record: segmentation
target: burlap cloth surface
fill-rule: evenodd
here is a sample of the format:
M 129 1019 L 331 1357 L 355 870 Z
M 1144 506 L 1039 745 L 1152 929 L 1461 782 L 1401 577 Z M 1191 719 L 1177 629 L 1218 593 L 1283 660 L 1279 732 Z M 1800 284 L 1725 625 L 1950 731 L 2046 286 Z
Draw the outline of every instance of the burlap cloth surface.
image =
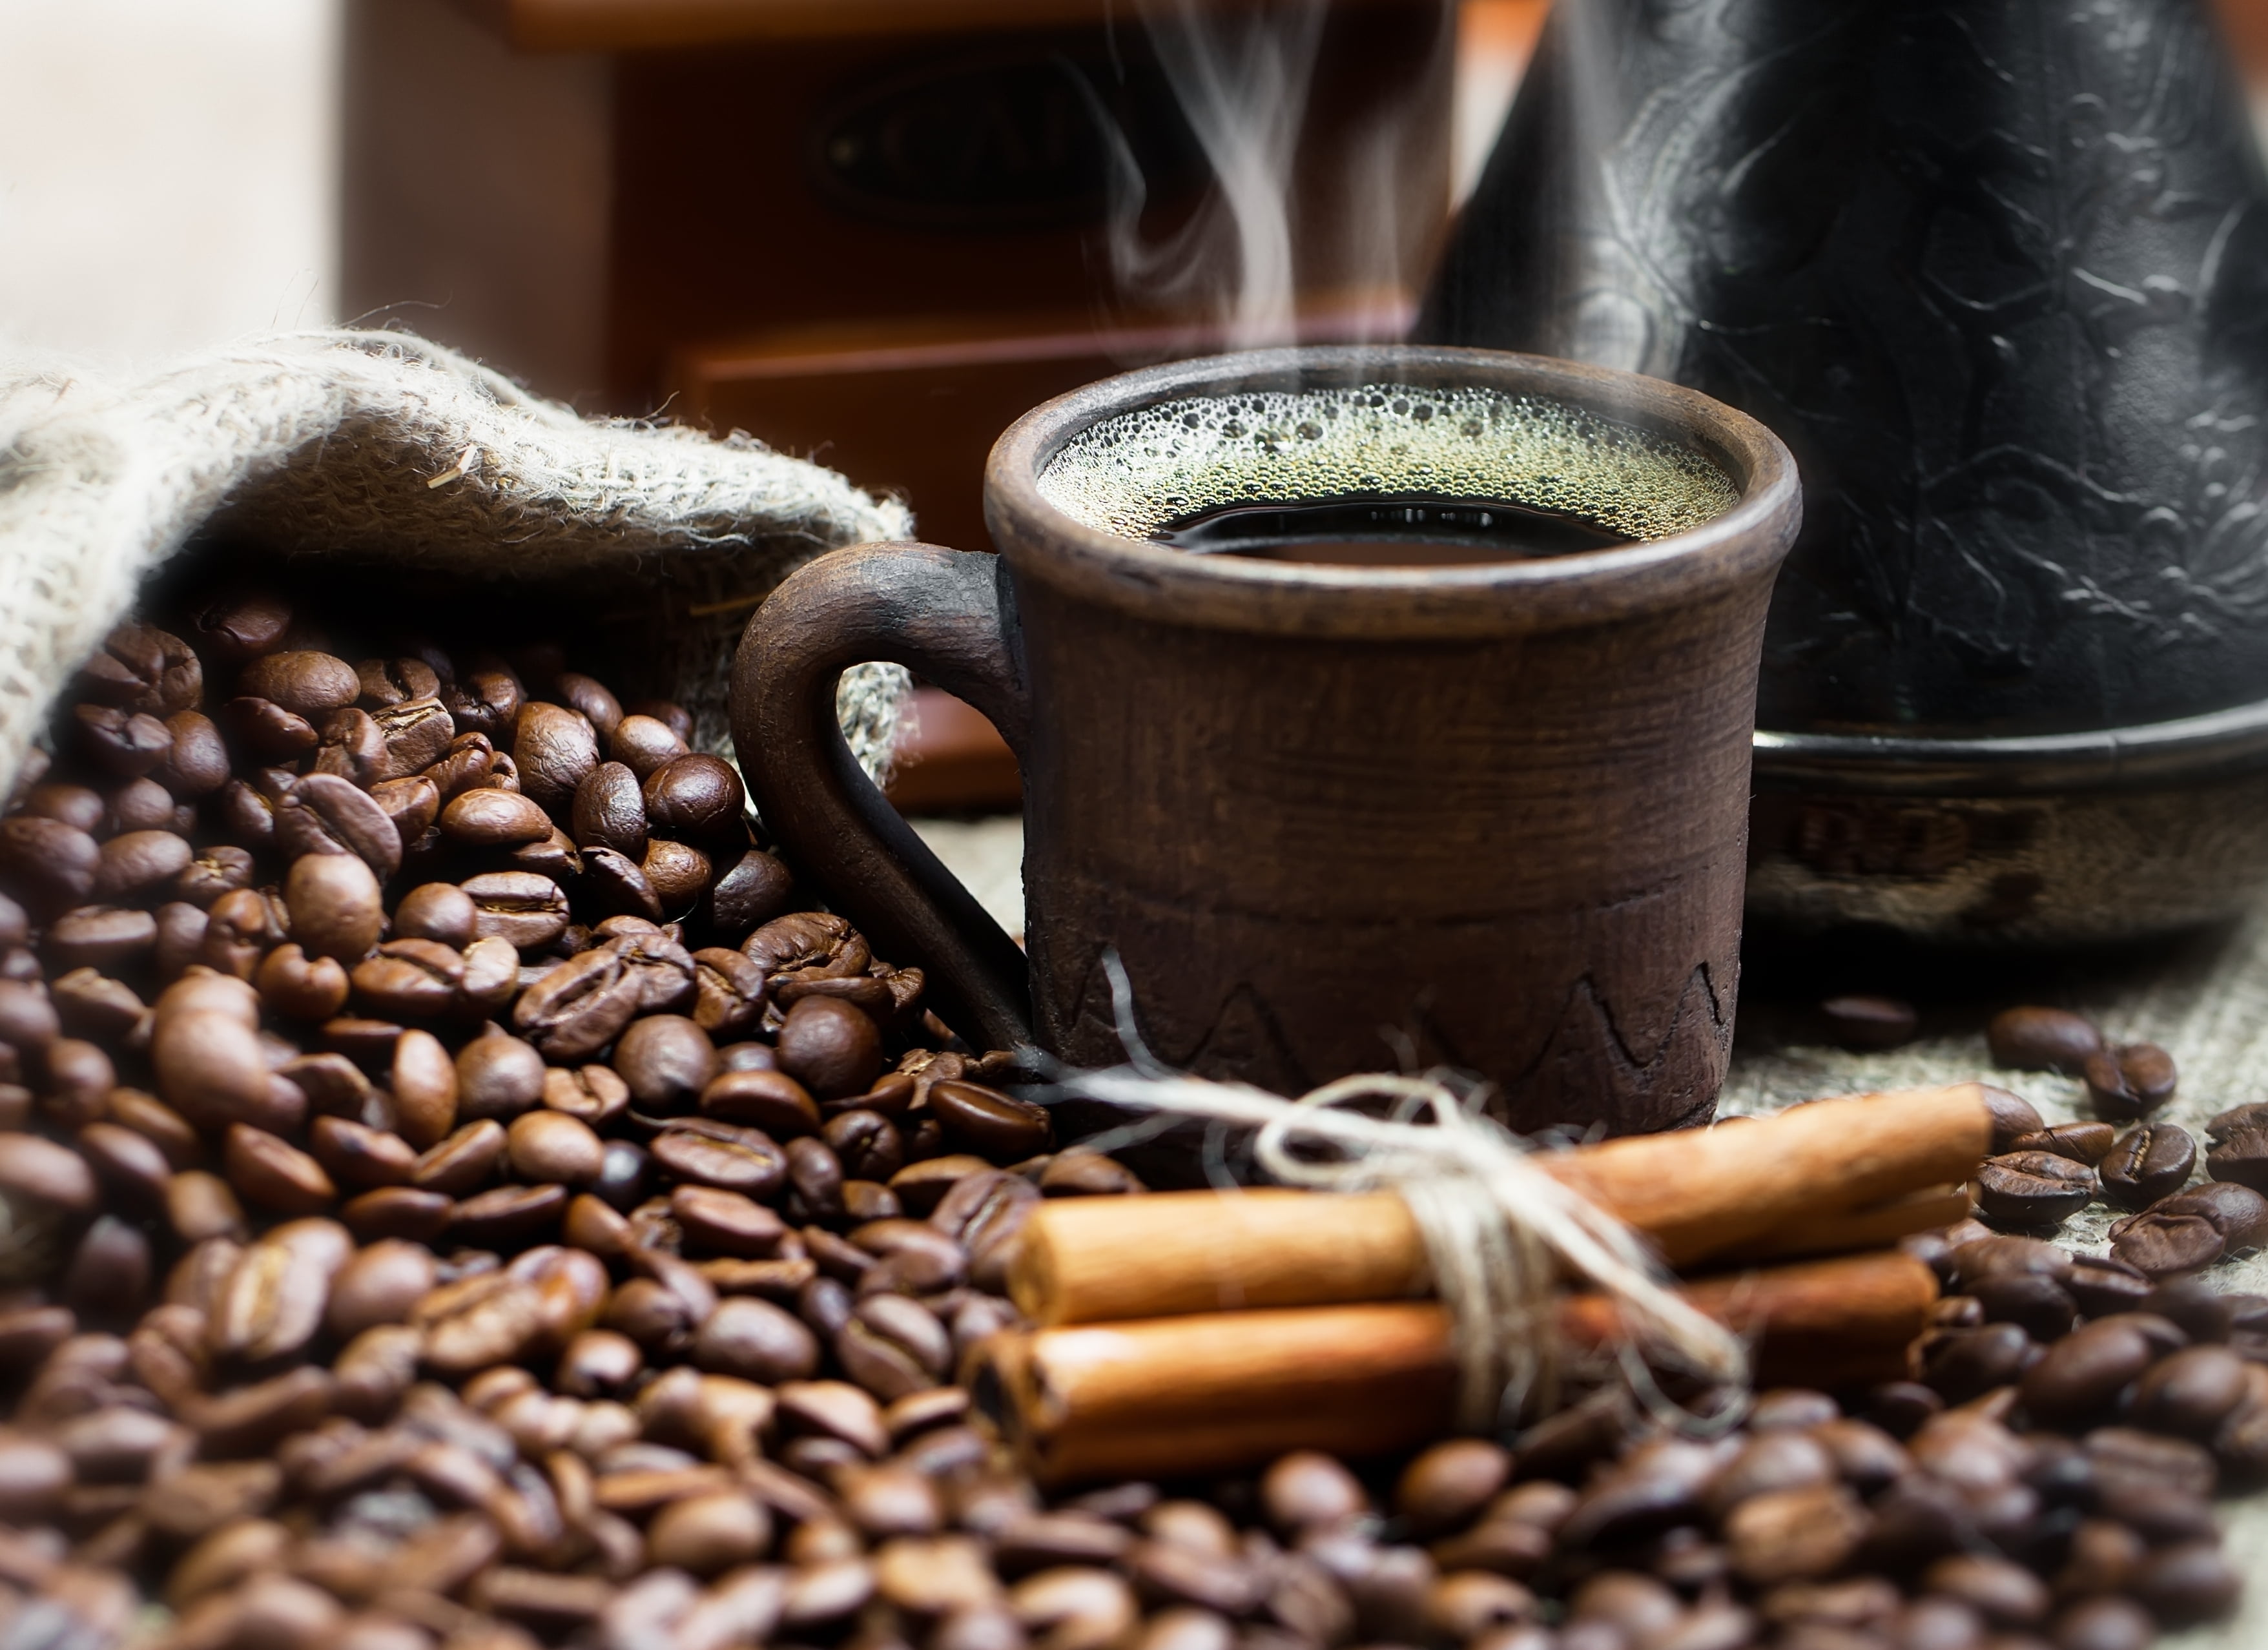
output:
M 2181 1079 L 2176 1097 L 2161 1116 L 2201 1138 L 2204 1122 L 2228 1107 L 2268 1099 L 2268 910 L 2228 929 L 2195 936 L 2126 960 L 2074 968 L 2044 991 L 2034 982 L 1977 1009 L 1973 1026 L 1934 1035 L 1887 1053 L 1854 1053 L 1774 1033 L 1775 1011 L 1794 1005 L 1761 1002 L 1762 1033 L 1749 1034 L 1749 1002 L 1742 1002 L 1743 1030 L 1719 1109 L 1725 1115 L 1766 1113 L 1805 1099 L 1845 1093 L 1918 1086 L 1982 1077 L 2024 1094 L 2051 1123 L 2084 1118 L 2082 1084 L 2049 1075 L 1995 1071 L 1980 1030 L 1986 1008 L 2017 1001 L 2044 1001 L 2090 1013 L 2114 1041 L 2154 1041 L 2175 1054 Z M 2268 1650 L 2268 1493 L 2222 1502 L 2228 1551 L 2249 1579 L 2240 1613 L 2228 1623 L 2170 1636 L 2163 1643 L 2196 1650 Z M 2104 1231 L 2116 1212 L 2096 1204 L 2068 1223 L 2058 1241 L 2093 1254 L 2106 1251 Z M 2212 1275 L 2228 1290 L 2268 1293 L 2268 1252 L 2222 1263 Z
M 58 690 L 132 606 L 145 580 L 187 552 L 213 563 L 199 577 L 257 573 L 229 564 L 282 557 L 333 608 L 388 579 L 518 588 L 603 625 L 616 688 L 680 699 L 695 713 L 696 745 L 723 749 L 732 645 L 762 596 L 799 563 L 841 543 L 911 536 L 903 505 L 867 495 L 832 472 L 747 440 L 632 421 L 584 418 L 442 347 L 405 334 L 325 330 L 254 338 L 115 380 L 0 345 L 0 797 L 4 797 Z M 871 772 L 886 769 L 908 680 L 900 667 L 874 665 L 847 672 L 837 705 L 852 747 Z

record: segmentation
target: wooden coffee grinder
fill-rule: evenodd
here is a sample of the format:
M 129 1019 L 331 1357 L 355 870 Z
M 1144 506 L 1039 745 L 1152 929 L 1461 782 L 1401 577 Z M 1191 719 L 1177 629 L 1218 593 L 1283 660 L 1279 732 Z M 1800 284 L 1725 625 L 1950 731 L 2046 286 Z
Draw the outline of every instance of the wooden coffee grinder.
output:
M 1108 242 L 1115 165 L 1130 158 L 1143 177 L 1142 238 L 1160 247 L 1205 204 L 1212 171 L 1134 4 L 1111 0 L 350 0 L 342 310 L 395 318 L 591 410 L 666 416 L 721 431 L 737 429 L 909 499 L 925 537 L 970 549 L 988 546 L 977 501 L 983 458 L 998 432 L 1034 403 L 1134 364 L 1221 349 L 1228 336 L 1203 296 L 1130 290 L 1114 277 Z M 1227 21 L 1321 7 L 1307 111 L 1291 173 L 1298 338 L 1317 341 L 1399 335 L 1440 239 L 1448 206 L 1449 86 L 1455 7 L 1448 0 L 1209 0 Z

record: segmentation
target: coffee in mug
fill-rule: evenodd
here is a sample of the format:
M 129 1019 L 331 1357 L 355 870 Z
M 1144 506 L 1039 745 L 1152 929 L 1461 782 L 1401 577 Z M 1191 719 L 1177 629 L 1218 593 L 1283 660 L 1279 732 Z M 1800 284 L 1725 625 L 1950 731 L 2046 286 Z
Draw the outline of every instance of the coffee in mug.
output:
M 1480 564 L 1602 549 L 1690 529 L 1720 515 L 1738 497 L 1731 481 L 1703 455 L 1563 403 L 1513 396 L 1478 387 L 1412 394 L 1407 387 L 1389 383 L 1182 399 L 1120 415 L 1079 434 L 1053 457 L 1038 480 L 1042 497 L 1086 525 L 1201 554 L 1226 554 L 1310 564 L 1411 566 Z
M 1730 1057 L 1754 694 L 1764 602 L 1798 517 L 1793 465 L 1769 431 L 1700 395 L 1637 376 L 1482 350 L 1341 348 L 1270 351 L 1151 368 L 1088 387 L 1029 413 L 995 446 L 986 486 L 997 557 L 920 545 L 862 546 L 817 559 L 784 583 L 753 620 L 735 667 L 734 733 L 756 800 L 786 850 L 879 944 L 927 965 L 942 1015 L 984 1044 L 1026 1041 L 1079 1065 L 1123 1060 L 1129 1029 L 1166 1063 L 1292 1094 L 1352 1071 L 1447 1065 L 1476 1074 L 1513 1125 L 1653 1129 L 1707 1117 Z M 984 711 L 1016 749 L 1026 781 L 1027 957 L 990 922 L 840 751 L 828 710 L 840 671 L 873 658 L 898 659 Z M 1108 957 L 1131 983 L 1133 1026 L 1119 1021 Z

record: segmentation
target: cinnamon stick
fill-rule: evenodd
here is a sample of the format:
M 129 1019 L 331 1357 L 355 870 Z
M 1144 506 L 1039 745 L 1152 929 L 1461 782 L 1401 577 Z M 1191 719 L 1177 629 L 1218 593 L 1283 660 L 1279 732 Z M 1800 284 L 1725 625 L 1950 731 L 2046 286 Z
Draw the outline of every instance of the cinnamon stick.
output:
M 1927 1189 L 1868 1207 L 1797 1219 L 1761 1237 L 1710 1257 L 1712 1267 L 1842 1254 L 1883 1248 L 1907 1235 L 1954 1225 L 1972 1213 L 1971 1196 L 1964 1185 Z
M 1455 1391 L 1449 1318 L 1437 1304 L 1411 1301 L 1226 1313 L 1003 1333 L 976 1348 L 966 1377 L 976 1399 L 1034 1476 L 1049 1484 L 1124 1477 L 1167 1477 L 1254 1466 L 1302 1447 L 1360 1458 L 1416 1447 L 1448 1431 Z M 1777 1268 L 1698 1284 L 1687 1292 L 1697 1305 L 1755 1338 L 1759 1381 L 1846 1385 L 1898 1379 L 1906 1373 L 1906 1346 L 1922 1330 L 1938 1287 L 1928 1268 L 1901 1254 L 1880 1254 Z M 1572 1295 L 1562 1305 L 1559 1331 L 1572 1346 L 1598 1346 L 1619 1330 L 1610 1301 Z
M 1020 1309 L 1042 1326 L 1145 1319 L 1189 1313 L 1398 1299 L 1423 1294 L 1430 1287 L 1422 1241 L 1401 1199 L 1390 1193 L 1338 1195 L 1256 1190 L 1052 1201 L 1027 1223 L 1008 1282 Z M 1682 1269 L 1766 1243 L 1777 1233 L 1847 1215 L 1973 1175 L 1991 1141 L 1991 1118 L 1980 1085 L 1971 1084 L 1816 1101 L 1739 1125 L 1625 1138 L 1538 1157 L 1539 1166 L 1651 1238 L 1669 1264 Z

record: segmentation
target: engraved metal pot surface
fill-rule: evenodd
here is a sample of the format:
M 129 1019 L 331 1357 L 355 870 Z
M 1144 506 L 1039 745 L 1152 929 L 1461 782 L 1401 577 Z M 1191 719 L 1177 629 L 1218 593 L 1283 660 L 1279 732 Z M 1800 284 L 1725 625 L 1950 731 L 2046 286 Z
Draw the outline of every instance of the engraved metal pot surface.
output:
M 1677 379 L 1749 412 L 1786 439 L 1804 472 L 1807 527 L 1774 594 L 1760 701 L 1750 911 L 1802 927 L 1875 921 L 1935 938 L 2032 942 L 2119 937 L 2227 915 L 2268 875 L 2268 188 L 2224 48 L 2194 0 L 1564 0 L 1428 301 L 1421 336 L 1569 356 Z

